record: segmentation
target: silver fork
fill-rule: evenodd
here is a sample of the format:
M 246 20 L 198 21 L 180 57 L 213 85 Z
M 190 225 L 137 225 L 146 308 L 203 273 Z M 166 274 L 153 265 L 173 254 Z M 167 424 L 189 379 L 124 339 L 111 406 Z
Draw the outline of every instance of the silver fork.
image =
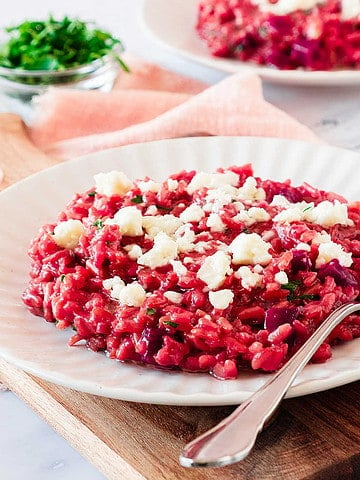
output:
M 317 349 L 331 332 L 345 317 L 354 312 L 360 310 L 360 303 L 346 303 L 335 310 L 319 327 L 314 333 L 287 363 L 247 400 L 236 409 L 233 413 L 207 432 L 203 434 L 186 445 L 180 457 L 180 464 L 186 467 L 211 467 L 228 465 L 243 460 L 251 451 L 255 443 L 258 433 L 262 430 L 265 423 L 273 414 L 297 375 L 303 369 Z

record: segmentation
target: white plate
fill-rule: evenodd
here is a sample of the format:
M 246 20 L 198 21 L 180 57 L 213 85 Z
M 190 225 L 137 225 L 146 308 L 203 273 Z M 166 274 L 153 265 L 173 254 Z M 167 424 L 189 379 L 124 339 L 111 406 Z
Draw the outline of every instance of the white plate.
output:
M 157 39 L 180 54 L 203 64 L 228 73 L 235 73 L 241 71 L 251 71 L 258 74 L 265 80 L 278 83 L 309 85 L 353 85 L 360 84 L 360 70 L 324 71 L 280 70 L 268 67 L 264 67 L 251 63 L 242 62 L 237 60 L 213 57 L 197 35 L 195 28 L 197 16 L 197 7 L 200 0 L 144 0 L 143 9 L 143 20 L 150 33 Z
M 74 332 L 56 330 L 53 325 L 29 314 L 21 303 L 20 296 L 26 284 L 29 266 L 26 253 L 29 242 L 43 223 L 53 221 L 58 213 L 76 192 L 84 191 L 93 185 L 93 173 L 115 169 L 123 170 L 131 178 L 140 178 L 147 175 L 159 180 L 182 168 L 212 171 L 220 166 L 253 162 L 256 175 L 277 180 L 292 178 L 297 185 L 305 180 L 322 188 L 334 190 L 352 199 L 359 198 L 358 176 L 353 174 L 359 170 L 360 156 L 356 153 L 322 145 L 275 139 L 222 137 L 198 138 L 170 140 L 129 146 L 106 151 L 61 164 L 32 176 L 0 193 L 0 353 L 6 360 L 39 377 L 77 390 L 119 399 L 141 402 L 187 405 L 222 405 L 239 403 L 262 385 L 269 376 L 259 373 L 241 374 L 238 380 L 219 381 L 209 375 L 162 371 L 136 365 L 120 363 L 109 359 L 103 354 L 90 352 L 84 346 L 68 347 L 67 340 Z M 299 375 L 287 396 L 298 396 L 330 388 L 360 379 L 360 339 L 335 348 L 333 359 L 322 365 L 310 365 Z

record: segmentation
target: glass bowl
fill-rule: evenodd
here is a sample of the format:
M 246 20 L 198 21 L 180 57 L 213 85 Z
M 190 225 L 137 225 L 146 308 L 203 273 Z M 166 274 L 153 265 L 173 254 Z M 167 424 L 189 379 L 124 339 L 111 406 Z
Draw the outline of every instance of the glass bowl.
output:
M 43 70 L 28 70 L 0 67 L 0 92 L 8 96 L 23 101 L 30 101 L 33 96 L 43 93 L 48 87 L 54 86 L 81 89 L 85 89 L 106 91 L 110 91 L 120 68 L 119 64 L 113 56 L 108 54 L 87 64 L 62 70 L 53 71 Z

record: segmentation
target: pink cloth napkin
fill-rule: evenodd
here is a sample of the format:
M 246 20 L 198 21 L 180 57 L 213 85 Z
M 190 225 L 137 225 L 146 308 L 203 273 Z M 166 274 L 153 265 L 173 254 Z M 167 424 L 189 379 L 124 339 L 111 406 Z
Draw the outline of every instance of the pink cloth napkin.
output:
M 132 74 L 120 74 L 113 91 L 109 93 L 72 91 L 63 89 L 54 89 L 36 99 L 34 120 L 29 129 L 30 136 L 36 145 L 47 153 L 66 159 L 88 153 L 128 144 L 162 139 L 201 135 L 260 136 L 290 138 L 318 142 L 318 138 L 306 127 L 293 118 L 264 100 L 260 77 L 250 73 L 240 73 L 227 77 L 212 87 L 200 82 L 165 70 L 157 66 L 137 60 L 128 61 Z

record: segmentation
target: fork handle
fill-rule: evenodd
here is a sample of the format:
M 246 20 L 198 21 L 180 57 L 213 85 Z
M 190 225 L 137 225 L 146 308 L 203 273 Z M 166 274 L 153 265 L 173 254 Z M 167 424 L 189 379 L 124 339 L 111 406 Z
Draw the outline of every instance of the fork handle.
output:
M 230 415 L 216 426 L 210 430 L 186 445 L 180 457 L 180 464 L 187 467 L 207 466 L 211 467 L 228 465 L 244 459 L 251 451 L 255 443 L 258 433 L 262 430 L 265 423 L 274 412 L 297 375 L 305 366 L 321 344 L 331 332 L 346 316 L 360 309 L 360 303 L 348 303 L 338 308 L 328 317 L 290 360 L 256 392 Z

